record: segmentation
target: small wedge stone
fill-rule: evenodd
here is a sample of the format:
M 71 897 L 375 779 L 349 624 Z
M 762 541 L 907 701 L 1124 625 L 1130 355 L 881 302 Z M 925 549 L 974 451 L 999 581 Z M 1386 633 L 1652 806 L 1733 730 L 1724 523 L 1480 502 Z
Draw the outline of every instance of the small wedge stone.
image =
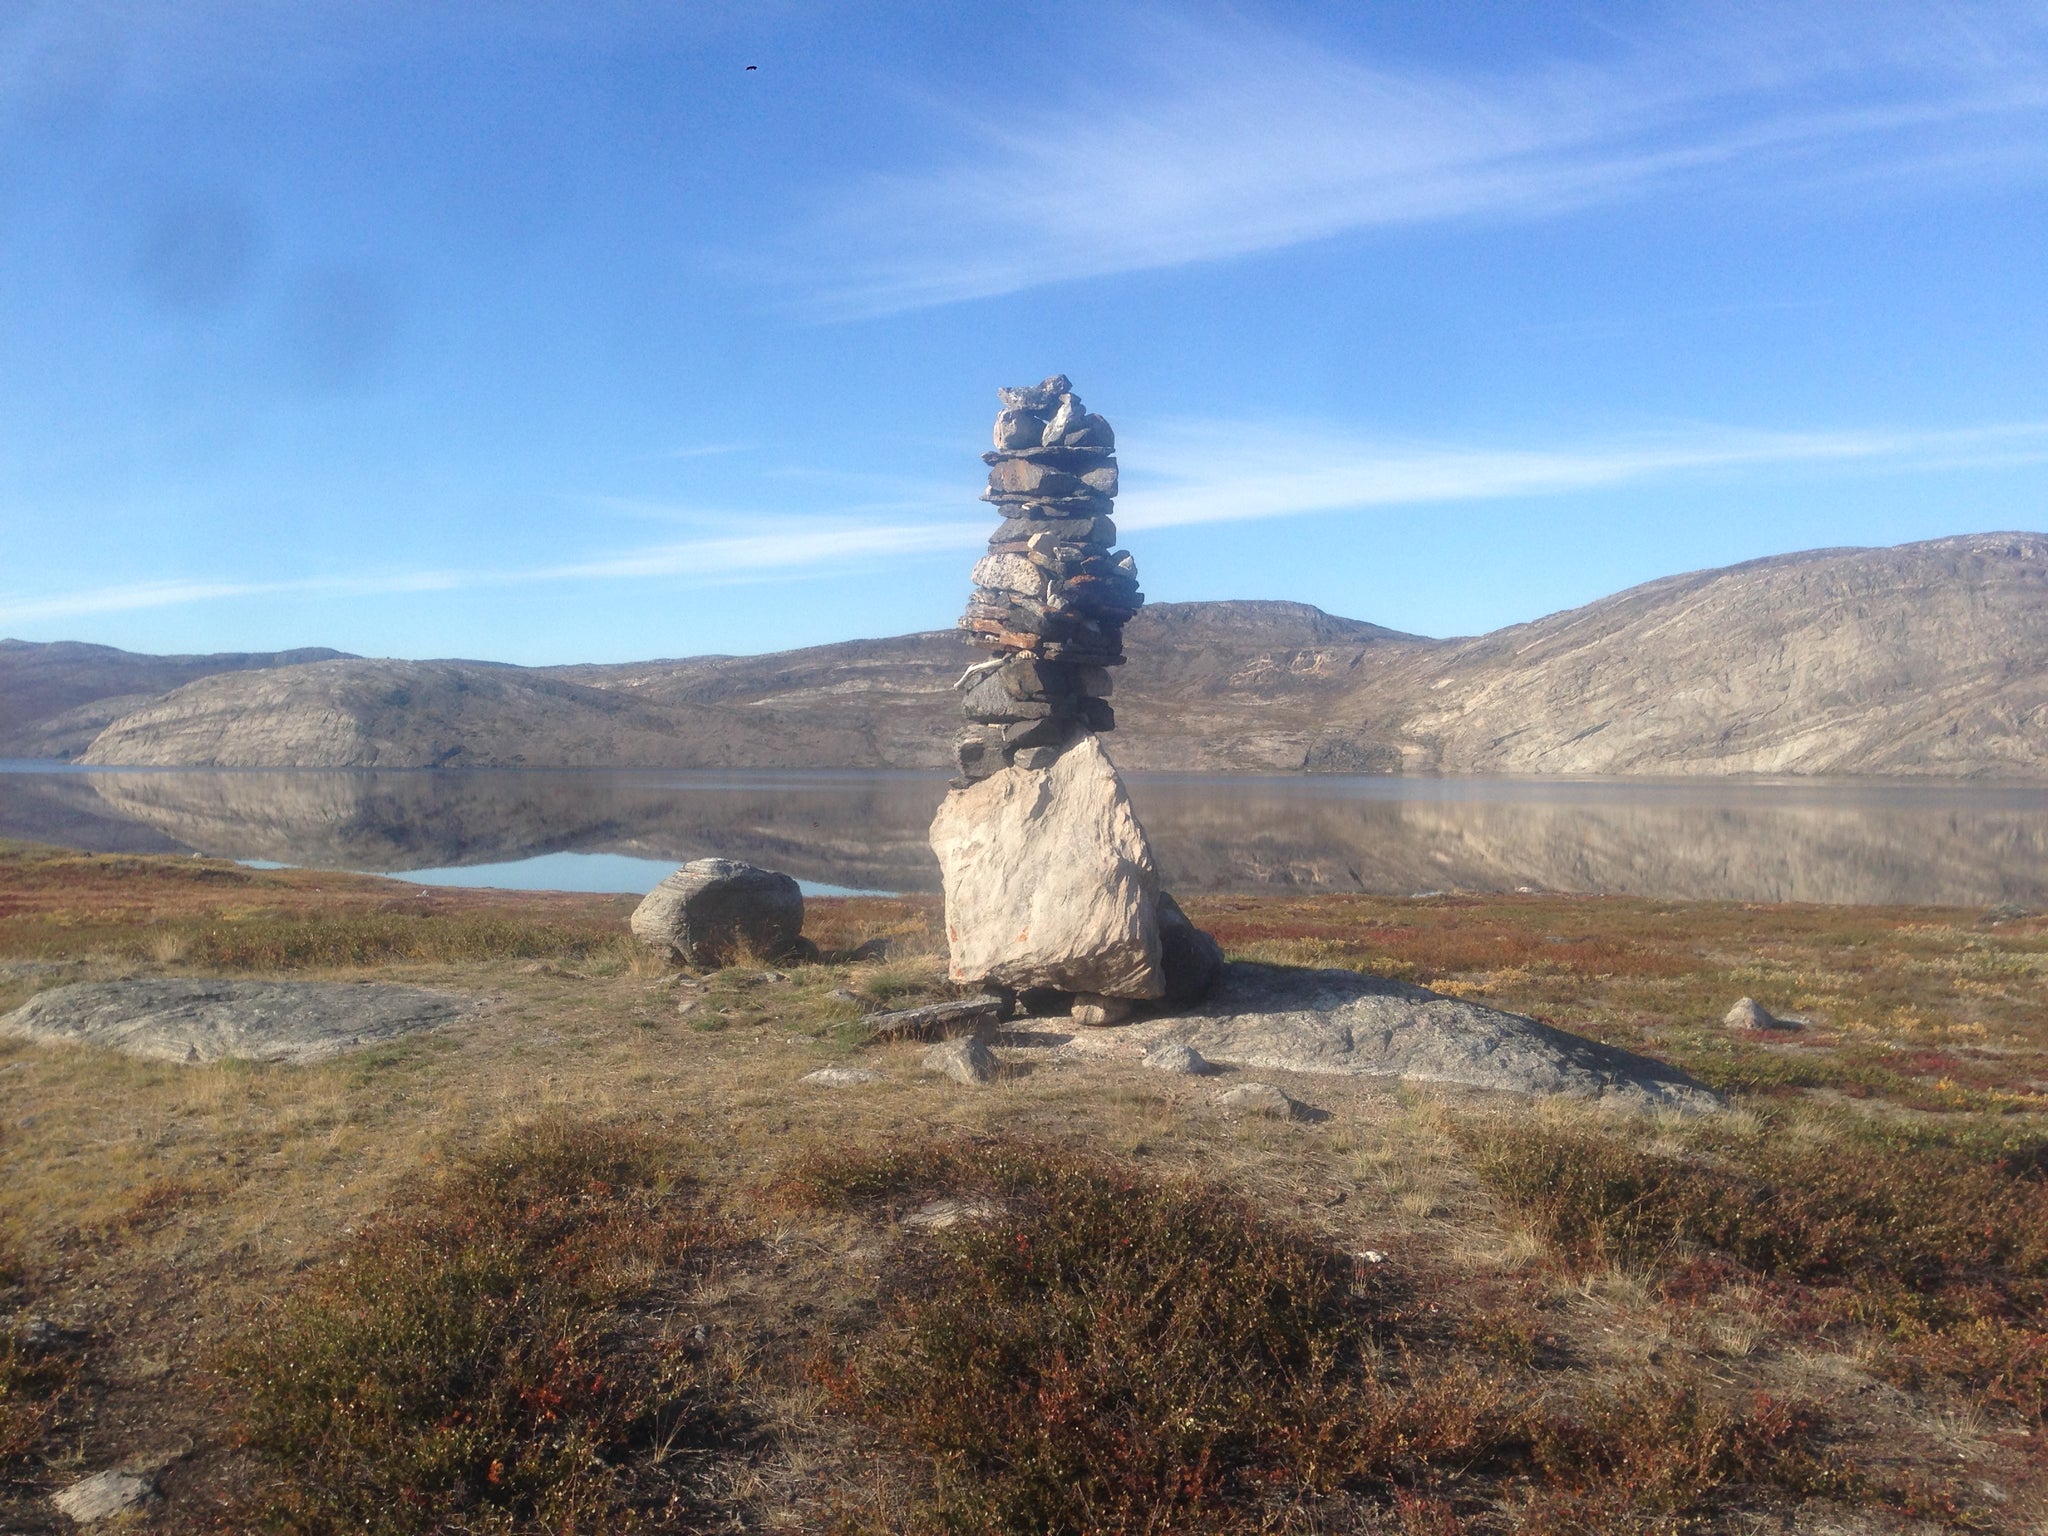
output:
M 991 1081 L 997 1073 L 997 1062 L 992 1052 L 978 1036 L 967 1035 L 933 1046 L 923 1057 L 922 1066 L 925 1071 L 943 1074 L 964 1085 L 979 1085 Z
M 1218 1106 L 1231 1113 L 1253 1115 L 1276 1119 L 1301 1120 L 1309 1118 L 1310 1110 L 1276 1086 L 1264 1083 L 1246 1083 L 1222 1093 L 1216 1100 Z
M 1743 997 L 1733 1005 L 1723 1019 L 1724 1025 L 1730 1028 L 1743 1028 L 1757 1030 L 1795 1030 L 1801 1027 L 1798 1022 L 1781 1018 L 1771 1013 L 1751 998 Z
M 1070 1009 L 1070 1018 L 1076 1025 L 1099 1027 L 1122 1023 L 1130 1017 L 1133 1006 L 1129 999 L 1091 994 L 1078 995 Z
M 1184 1044 L 1168 1043 L 1156 1048 L 1142 1058 L 1141 1064 L 1148 1069 L 1184 1076 L 1207 1076 L 1216 1070 L 1198 1051 Z
M 147 1477 L 110 1470 L 88 1477 L 72 1484 L 54 1496 L 52 1502 L 59 1512 L 79 1525 L 94 1524 L 139 1508 L 156 1496 L 153 1482 Z

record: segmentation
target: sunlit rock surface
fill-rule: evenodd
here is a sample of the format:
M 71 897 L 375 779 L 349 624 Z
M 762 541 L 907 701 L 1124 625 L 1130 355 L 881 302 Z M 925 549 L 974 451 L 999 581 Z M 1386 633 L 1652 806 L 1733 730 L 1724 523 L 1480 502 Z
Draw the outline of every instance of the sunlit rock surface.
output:
M 969 787 L 948 793 L 931 827 L 931 843 L 942 873 L 952 979 L 1021 989 L 1039 987 L 1117 998 L 1154 998 L 1164 991 L 1156 900 L 1159 886 L 1152 856 L 1122 784 L 1095 736 L 1071 744 L 1048 769 L 1008 767 Z
M 1180 1016 L 1147 1024 L 1132 1046 L 1153 1051 L 1172 1044 L 1189 1047 L 1207 1061 L 1248 1069 L 1399 1078 L 1547 1097 L 1583 1099 L 1634 1110 L 1708 1111 L 1721 1106 L 1718 1096 L 1675 1067 L 1520 1016 L 1389 980 L 1348 971 L 1233 963 L 1207 1003 Z
M 197 1064 L 228 1059 L 300 1063 L 316 1061 L 447 1024 L 475 1008 L 473 999 L 420 988 L 377 983 L 272 982 L 179 978 L 138 979 L 74 984 L 45 991 L 0 1020 L 0 1035 L 97 1047 L 147 1059 Z

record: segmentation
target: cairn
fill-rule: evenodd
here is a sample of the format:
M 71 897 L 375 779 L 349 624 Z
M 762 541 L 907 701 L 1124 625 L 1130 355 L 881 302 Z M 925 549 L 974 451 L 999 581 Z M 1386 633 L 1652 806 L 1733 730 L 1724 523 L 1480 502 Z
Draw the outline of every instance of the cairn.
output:
M 1065 376 L 1001 392 L 986 493 L 1003 517 L 973 575 L 975 590 L 960 625 L 970 641 L 994 653 L 961 676 L 967 726 L 955 742 L 960 774 L 935 816 L 930 838 L 942 872 L 952 979 L 998 989 L 1034 1011 L 1062 1011 L 1083 1024 L 1117 1023 L 1141 1003 L 1190 1004 L 1212 987 L 1224 964 L 1214 941 L 1194 928 L 1159 884 L 1155 862 L 1120 778 L 1098 739 L 1114 727 L 1110 669 L 1123 664 L 1122 629 L 1143 603 L 1131 555 L 1116 550 L 1111 510 L 1118 485 L 1113 434 L 1106 420 L 1086 412 Z
M 968 727 L 955 739 L 961 786 L 983 780 L 1003 768 L 1045 769 L 1082 734 L 1114 729 L 1111 669 L 1123 663 L 1121 630 L 1143 603 L 1131 554 L 1114 549 L 1116 530 L 1111 514 L 1119 483 L 1114 434 L 1106 419 L 1087 412 L 1065 376 L 1054 376 L 1034 386 L 1001 389 L 984 500 L 994 504 L 1002 518 L 972 574 L 975 590 L 960 624 L 970 641 L 995 653 L 960 679 Z

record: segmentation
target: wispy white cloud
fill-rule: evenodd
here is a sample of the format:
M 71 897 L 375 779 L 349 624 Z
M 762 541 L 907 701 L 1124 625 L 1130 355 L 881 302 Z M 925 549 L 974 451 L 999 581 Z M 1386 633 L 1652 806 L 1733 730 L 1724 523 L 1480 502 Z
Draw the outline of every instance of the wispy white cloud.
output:
M 1747 467 L 1960 468 L 2048 462 L 2048 420 L 1933 431 L 1758 432 L 1706 427 L 1629 440 L 1534 448 L 1393 444 L 1327 426 L 1175 420 L 1135 423 L 1125 430 L 1126 459 L 1181 468 L 1131 474 L 1118 504 L 1117 522 L 1126 533 L 1191 525 L 1569 494 Z M 0 595 L 0 626 L 236 599 L 288 596 L 363 597 L 543 584 L 661 580 L 689 588 L 845 574 L 926 555 L 967 553 L 987 538 L 989 517 L 966 512 L 967 487 L 956 496 L 922 504 L 891 503 L 884 518 L 841 509 L 830 516 L 801 517 L 658 504 L 661 511 L 681 522 L 748 531 L 707 534 L 528 567 L 424 570 L 251 581 L 180 579 L 110 586 L 55 595 Z
M 179 606 L 230 599 L 289 595 L 330 596 L 390 595 L 451 590 L 477 583 L 469 573 L 453 571 L 391 573 L 386 575 L 300 578 L 270 581 L 243 581 L 180 579 L 115 585 L 50 596 L 0 596 L 0 623 L 30 622 L 114 612 Z
M 749 451 L 752 445 L 741 442 L 714 443 L 680 446 L 650 456 L 656 458 L 680 460 L 721 456 Z
M 1569 494 L 1704 472 L 1766 466 L 1954 468 L 2048 461 L 2048 422 L 2016 423 L 1943 431 L 1756 432 L 1706 427 L 1652 437 L 1536 449 L 1401 444 L 1376 441 L 1337 429 L 1181 421 L 1125 428 L 1125 459 L 1186 468 L 1128 476 L 1116 519 L 1124 531 L 1356 510 Z
M 1354 57 L 1230 12 L 1135 12 L 1101 22 L 1092 55 L 1133 61 L 1018 84 L 997 116 L 943 103 L 953 125 L 951 154 L 922 168 L 876 175 L 845 188 L 806 243 L 833 253 L 833 268 L 804 273 L 827 313 L 873 314 L 1008 292 L 1066 279 L 1165 267 L 1280 248 L 1355 230 L 1465 218 L 1543 217 L 1720 169 L 1855 178 L 1882 166 L 1900 175 L 1953 177 L 1992 165 L 2038 171 L 2048 164 L 2048 12 L 2026 0 L 1979 4 L 1713 6 L 1632 12 L 1638 36 L 1610 41 L 1602 58 L 1536 61 L 1511 72 L 1462 72 Z
M 500 578 L 519 581 L 646 578 L 650 577 L 721 578 L 778 572 L 794 573 L 808 569 L 854 566 L 885 557 L 968 547 L 987 538 L 985 526 L 963 519 L 953 522 L 811 524 L 795 520 L 754 533 L 687 540 Z
M 969 549 L 987 537 L 981 522 L 966 519 L 884 523 L 830 519 L 779 518 L 721 513 L 718 521 L 744 521 L 752 532 L 677 540 L 574 561 L 511 569 L 458 569 L 323 576 L 264 581 L 186 579 L 116 585 L 50 596 L 0 595 L 0 624 L 44 622 L 53 619 L 235 599 L 286 596 L 359 597 L 539 584 L 659 578 L 690 586 L 731 584 L 777 576 L 795 577 L 822 571 L 859 569 L 874 561 L 913 553 Z

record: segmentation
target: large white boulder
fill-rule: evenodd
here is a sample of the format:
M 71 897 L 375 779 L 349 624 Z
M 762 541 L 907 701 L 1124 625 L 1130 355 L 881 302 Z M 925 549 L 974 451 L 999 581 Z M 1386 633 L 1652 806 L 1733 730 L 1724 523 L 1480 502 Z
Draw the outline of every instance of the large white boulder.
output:
M 1116 998 L 1149 999 L 1163 995 L 1157 876 L 1151 852 L 1118 775 L 1095 737 L 1085 734 L 1045 769 L 1008 768 L 946 796 L 931 827 L 931 843 L 942 869 L 952 979 L 1018 988 L 1044 987 Z

